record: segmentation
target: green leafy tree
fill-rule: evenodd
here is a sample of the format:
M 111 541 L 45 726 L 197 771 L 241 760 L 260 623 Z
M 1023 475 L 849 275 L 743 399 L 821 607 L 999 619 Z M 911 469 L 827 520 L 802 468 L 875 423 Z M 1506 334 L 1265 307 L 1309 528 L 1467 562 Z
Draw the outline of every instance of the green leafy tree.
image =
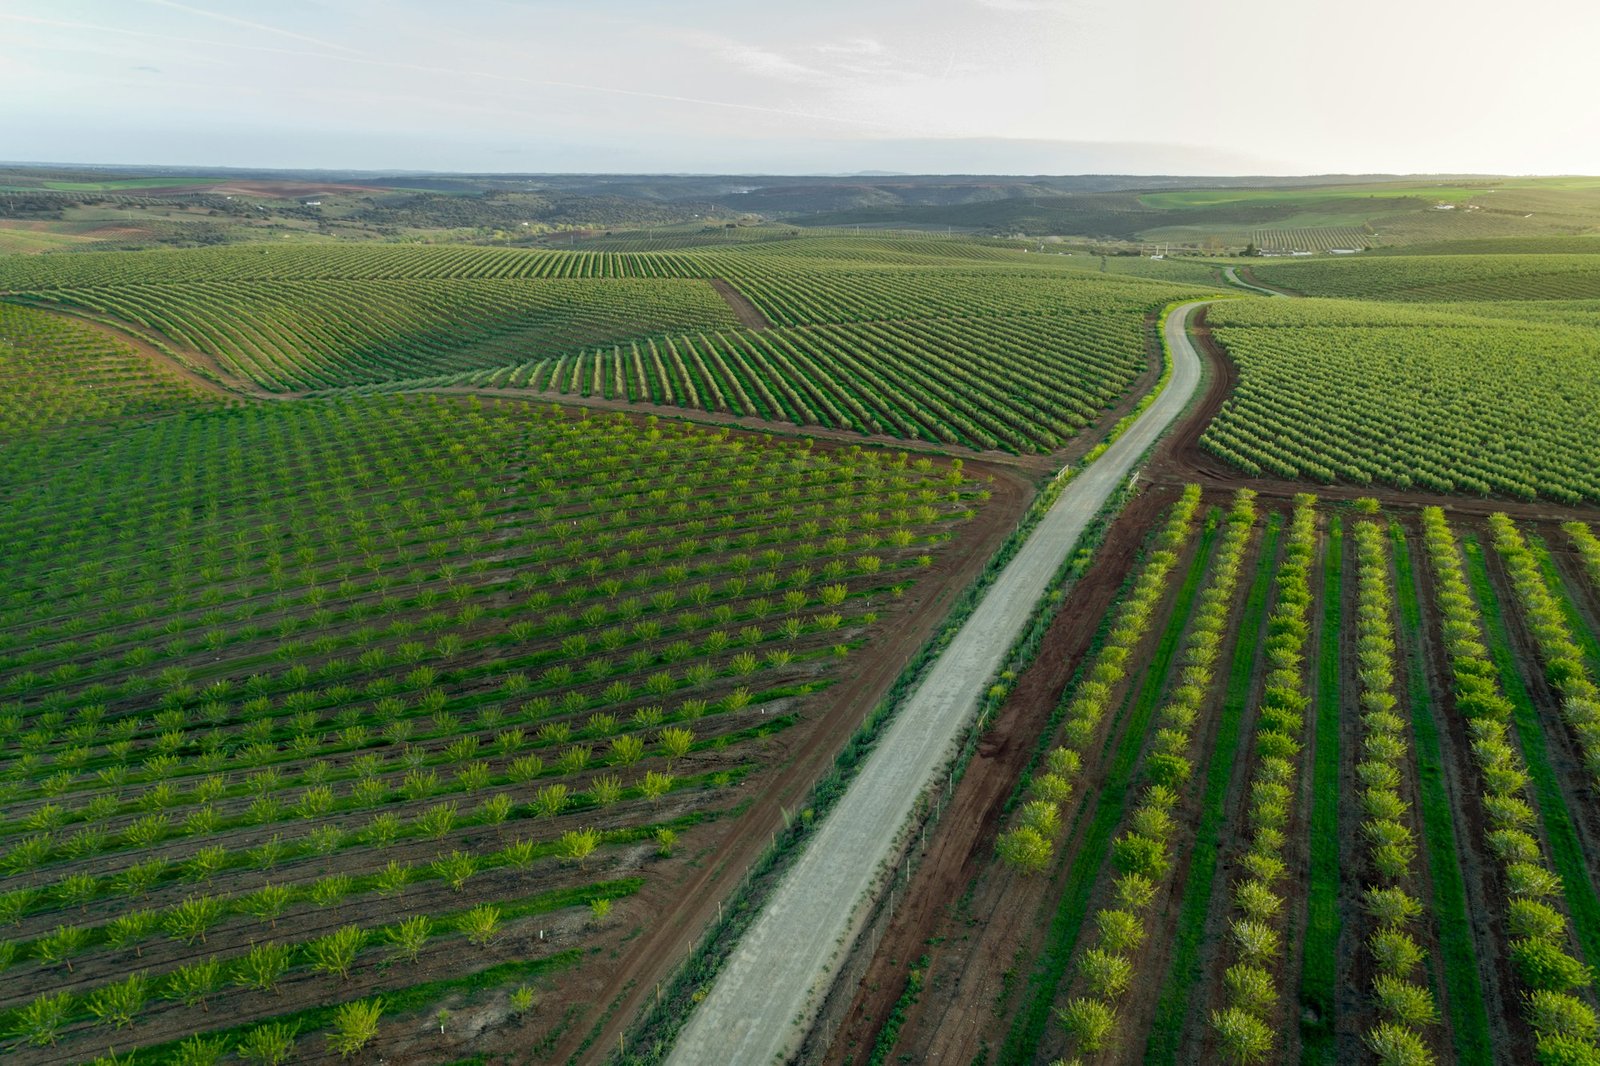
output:
M 292 1057 L 299 1025 L 280 1022 L 271 1022 L 252 1029 L 241 1036 L 235 1048 L 235 1054 L 242 1060 L 255 1066 L 281 1066 Z
M 393 926 L 386 927 L 384 931 L 385 938 L 391 945 L 391 957 L 398 960 L 415 963 L 432 932 L 432 921 L 427 915 L 415 915 L 405 919 Z
M 997 841 L 997 850 L 1003 862 L 1024 875 L 1038 874 L 1049 868 L 1053 853 L 1053 844 L 1036 830 L 1028 826 L 1022 826 L 1001 834 Z
M 43 965 L 65 965 L 69 973 L 73 972 L 71 956 L 82 950 L 88 942 L 88 933 L 86 929 L 76 926 L 58 925 L 54 931 L 38 938 L 34 944 L 34 953 Z
M 291 952 L 290 946 L 273 942 L 267 942 L 257 945 L 247 954 L 234 963 L 234 981 L 243 986 L 263 991 L 274 991 L 278 982 L 289 967 Z
M 163 994 L 168 999 L 179 1001 L 190 1007 L 198 1005 L 208 1011 L 207 999 L 217 991 L 221 984 L 222 976 L 221 963 L 213 956 L 206 960 L 182 966 L 169 973 L 164 981 Z
M 565 832 L 557 841 L 557 851 L 562 858 L 577 863 L 581 868 L 588 858 L 597 848 L 601 839 L 599 831 L 588 827 Z
M 481 947 L 488 946 L 499 933 L 500 910 L 492 905 L 482 904 L 467 911 L 458 918 L 458 927 L 472 945 Z
M 382 1009 L 382 999 L 376 999 L 369 1001 L 356 1001 L 340 1005 L 334 1013 L 332 1030 L 326 1036 L 329 1050 L 347 1058 L 361 1051 L 377 1036 Z
M 310 941 L 304 948 L 305 954 L 313 969 L 335 976 L 342 980 L 348 980 L 351 968 L 366 939 L 366 933 L 356 925 L 347 925 L 326 936 Z
M 162 924 L 171 938 L 191 945 L 197 941 L 204 943 L 206 939 L 206 932 L 222 918 L 225 908 L 224 902 L 219 898 L 207 896 L 189 898 L 167 911 Z
M 117 1028 L 132 1026 L 139 1012 L 143 1010 L 149 996 L 149 982 L 143 972 L 132 974 L 122 981 L 99 987 L 90 994 L 86 1003 L 87 1010 L 102 1023 Z
M 70 993 L 62 992 L 53 994 L 42 994 L 17 1011 L 12 1022 L 11 1033 L 32 1046 L 39 1047 L 56 1044 L 61 1028 L 72 1009 L 74 1000 Z

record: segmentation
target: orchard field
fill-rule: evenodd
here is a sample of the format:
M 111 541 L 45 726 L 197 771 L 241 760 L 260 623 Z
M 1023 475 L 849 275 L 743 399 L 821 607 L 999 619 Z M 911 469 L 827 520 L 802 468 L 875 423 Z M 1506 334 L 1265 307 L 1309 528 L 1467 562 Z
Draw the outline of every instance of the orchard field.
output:
M 0 258 L 0 291 L 14 301 L 69 310 L 116 324 L 224 386 L 262 395 L 458 388 L 513 390 L 551 398 L 592 398 L 982 449 L 1045 453 L 1067 443 L 1125 398 L 1150 367 L 1145 324 L 1166 305 L 1210 289 L 1120 276 L 1089 275 L 1050 258 L 949 239 L 810 238 L 676 252 L 554 252 L 430 246 L 263 247 Z
M 809 1061 L 1600 1063 L 1600 688 L 1600 288 L 1578 242 L 1287 262 L 1090 256 L 958 237 L 767 228 L 596 235 L 565 249 L 368 243 L 0 256 L 0 1023 L 7 1061 L 49 1063 L 656 1061 L 646 1009 L 687 1011 L 710 986 L 709 943 L 748 920 L 745 890 L 810 837 L 893 704 L 1030 522 L 1163 378 L 1162 314 L 1198 298 L 1204 391 L 1059 577 L 907 851 L 907 864 L 806 1044 Z M 1292 295 L 1269 299 L 1222 285 L 1223 265 Z
M 592 953 L 627 942 L 662 904 L 660 892 L 718 844 L 774 773 L 853 711 L 839 683 L 899 643 L 888 635 L 920 596 L 949 582 L 952 550 L 985 552 L 971 522 L 990 503 L 987 479 L 951 462 L 564 410 L 520 400 L 402 396 L 275 404 L 227 402 L 86 325 L 10 306 L 0 316 L 0 371 L 13 378 L 0 405 L 0 570 L 0 744 L 4 744 L 0 1020 L 13 1062 L 80 1062 L 118 1051 L 118 1062 L 312 1059 L 397 1013 L 441 1024 L 441 1039 L 407 1053 L 444 1057 L 454 1035 L 445 1005 L 477 993 L 514 1044 L 555 1046 L 593 1024 L 577 992 Z M 416 1042 L 405 1024 L 385 1029 L 391 1048 Z
M 1597 1062 L 1593 961 L 1600 957 L 1600 829 L 1591 800 L 1600 768 L 1595 677 L 1600 665 L 1600 550 L 1592 523 L 1448 517 L 1440 508 L 1258 498 L 1249 489 L 1211 496 L 1190 485 L 1166 508 L 1093 641 L 1087 641 L 993 830 L 991 858 L 930 932 L 915 965 L 892 1030 L 842 1023 L 826 1060 L 885 1058 L 1006 1062 Z M 1015 700 L 1037 699 L 1038 690 L 1023 676 Z

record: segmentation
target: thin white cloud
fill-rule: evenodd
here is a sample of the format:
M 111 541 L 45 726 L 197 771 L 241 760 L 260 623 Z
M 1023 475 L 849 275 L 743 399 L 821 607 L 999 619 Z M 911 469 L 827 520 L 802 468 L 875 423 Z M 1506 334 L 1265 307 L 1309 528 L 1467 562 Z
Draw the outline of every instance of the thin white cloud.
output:
M 677 35 L 680 39 L 693 46 L 711 53 L 731 66 L 748 73 L 767 78 L 799 84 L 823 84 L 827 79 L 826 72 L 773 50 L 715 34 L 690 30 Z
M 0 13 L 0 20 L 47 27 L 136 37 L 216 49 L 234 49 L 331 61 L 347 64 L 442 75 L 455 79 L 482 79 L 499 82 L 717 108 L 800 119 L 863 129 L 884 130 L 884 124 L 864 120 L 801 110 L 646 91 L 552 79 L 540 79 L 481 70 L 471 70 L 374 58 L 361 54 L 316 52 L 233 42 L 204 40 L 168 34 L 73 21 Z
M 358 53 L 362 51 L 349 46 L 250 20 L 194 7 L 171 0 L 141 0 L 142 3 L 173 9 L 204 18 L 261 32 L 269 33 L 330 49 Z

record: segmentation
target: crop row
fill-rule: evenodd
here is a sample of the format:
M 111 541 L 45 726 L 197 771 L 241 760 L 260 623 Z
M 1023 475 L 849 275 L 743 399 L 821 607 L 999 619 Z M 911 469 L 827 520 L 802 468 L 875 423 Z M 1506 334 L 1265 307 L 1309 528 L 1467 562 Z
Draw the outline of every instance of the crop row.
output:
M 1276 601 L 1270 615 L 1264 649 L 1268 670 L 1258 708 L 1255 762 L 1250 785 L 1248 815 L 1250 844 L 1241 862 L 1245 873 L 1232 887 L 1233 914 L 1228 928 L 1235 962 L 1225 973 L 1226 1007 L 1213 1012 L 1209 1021 L 1227 1057 L 1236 1062 L 1265 1062 L 1276 1042 L 1282 975 L 1273 972 L 1281 966 L 1286 950 L 1282 933 L 1289 912 L 1278 885 L 1288 872 L 1283 858 L 1294 810 L 1306 707 L 1304 653 L 1309 634 L 1310 574 L 1316 543 L 1314 497 L 1297 496 L 1284 551 L 1275 581 Z
M 1024 874 L 1040 873 L 1049 867 L 1061 825 L 1061 807 L 1071 799 L 1074 781 L 1111 704 L 1112 694 L 1126 675 L 1130 658 L 1149 630 L 1181 550 L 1192 535 L 1192 525 L 1200 503 L 1200 486 L 1188 485 L 1174 506 L 1131 590 L 1118 609 L 1112 631 L 1066 708 L 1061 744 L 1049 752 L 1046 771 L 1034 778 L 1030 787 L 1037 799 L 1024 805 L 1013 828 L 998 837 L 997 852 L 1008 865 Z
M 1264 282 L 1307 295 L 1406 301 L 1498 301 L 1524 299 L 1593 299 L 1600 295 L 1600 270 L 1596 270 L 1592 257 L 1580 255 L 1445 255 L 1437 256 L 1399 256 L 1354 260 L 1318 260 L 1300 263 L 1262 264 L 1251 269 Z
M 1538 561 L 1509 517 L 1499 512 L 1489 520 L 1495 548 L 1504 561 L 1545 666 L 1546 678 L 1561 700 L 1561 715 L 1574 733 L 1584 756 L 1584 765 L 1593 780 L 1600 783 L 1600 691 L 1585 663 L 1583 650 L 1577 645 L 1561 608 L 1547 584 Z
M 1175 868 L 1172 837 L 1177 828 L 1172 812 L 1193 774 L 1192 745 L 1194 727 L 1212 688 L 1246 548 L 1255 526 L 1254 493 L 1244 489 L 1235 498 L 1181 652 L 1181 682 L 1158 712 L 1151 750 L 1146 757 L 1138 804 L 1112 846 L 1112 860 L 1119 875 L 1115 888 L 1118 905 L 1103 908 L 1093 917 L 1099 940 L 1079 956 L 1077 967 L 1086 994 L 1070 999 L 1057 1015 L 1083 1051 L 1094 1054 L 1113 1045 L 1117 1029 L 1114 1003 L 1131 988 L 1136 972 L 1132 956 L 1147 937 L 1153 902 L 1169 889 Z
M 1366 1044 L 1382 1062 L 1419 1066 L 1434 1061 L 1424 1033 L 1439 1020 L 1430 988 L 1416 979 L 1409 966 L 1421 953 L 1406 927 L 1423 916 L 1423 904 L 1409 891 L 1417 849 L 1414 833 L 1416 815 L 1401 789 L 1412 759 L 1405 720 L 1396 710 L 1394 663 L 1395 650 L 1392 583 L 1385 533 L 1375 522 L 1363 521 L 1353 527 L 1359 575 L 1355 648 L 1362 744 L 1356 775 L 1361 787 L 1362 838 L 1372 879 L 1361 900 L 1373 927 L 1367 946 L 1375 971 L 1371 992 L 1382 1019 L 1364 1033 Z
M 1563 529 L 1568 535 L 1581 557 L 1591 580 L 1597 591 L 1600 591 L 1600 538 L 1597 538 L 1588 526 L 1581 522 L 1570 522 L 1563 525 Z
M 12 455 L 18 441 L 67 424 L 92 424 L 126 418 L 145 418 L 191 406 L 201 398 L 197 389 L 151 365 L 133 350 L 90 329 L 41 312 L 0 303 L 0 456 Z
M 1121 396 L 1145 368 L 1141 324 L 1136 316 L 1068 315 L 1027 319 L 955 319 L 681 336 L 586 351 L 511 367 L 396 383 L 395 388 L 470 386 L 535 390 L 695 408 L 761 418 L 1011 451 L 1046 450 L 1066 441 Z
M 309 390 L 448 373 L 513 361 L 528 351 L 558 351 L 600 341 L 692 328 L 724 328 L 735 324 L 728 307 L 705 282 L 678 280 L 355 280 L 329 279 L 310 282 L 256 282 L 245 288 L 226 282 L 151 283 L 21 294 L 111 315 L 160 332 L 179 346 L 211 355 L 238 378 L 271 390 Z

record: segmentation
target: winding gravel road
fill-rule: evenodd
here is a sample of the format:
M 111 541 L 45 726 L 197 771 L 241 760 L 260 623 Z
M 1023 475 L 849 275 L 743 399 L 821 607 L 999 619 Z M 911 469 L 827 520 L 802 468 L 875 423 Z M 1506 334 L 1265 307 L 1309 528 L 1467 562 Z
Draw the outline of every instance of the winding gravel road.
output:
M 1146 450 L 1180 414 L 1198 388 L 1202 365 L 1184 329 L 1188 314 L 1205 300 L 1176 307 L 1162 324 L 1173 364 L 1167 387 L 1118 441 L 1072 480 L 899 711 L 855 779 L 750 926 L 678 1038 L 667 1062 L 681 1066 L 786 1062 L 798 1048 L 867 913 L 870 896 L 905 831 L 917 796 L 945 769 L 984 692 L 1054 574 L 1075 549 L 1083 531 Z

